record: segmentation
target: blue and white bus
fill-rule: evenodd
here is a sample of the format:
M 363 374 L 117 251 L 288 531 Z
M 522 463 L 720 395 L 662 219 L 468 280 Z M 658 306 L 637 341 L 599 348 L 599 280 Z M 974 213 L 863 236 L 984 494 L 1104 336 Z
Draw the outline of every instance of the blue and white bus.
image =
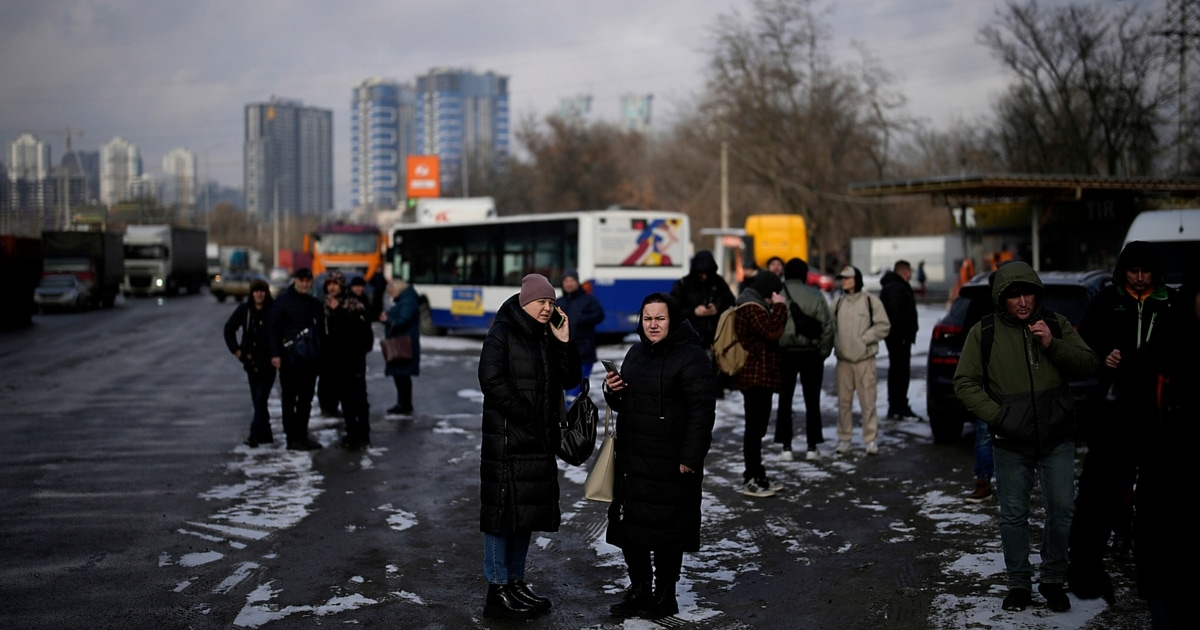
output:
M 402 224 L 392 228 L 389 260 L 392 277 L 409 281 L 421 297 L 423 334 L 437 334 L 456 329 L 482 330 L 489 328 L 500 305 L 519 290 L 523 275 L 534 272 L 544 274 L 559 290 L 564 270 L 577 268 L 581 284 L 601 302 L 607 315 L 596 331 L 602 334 L 628 334 L 635 329 L 642 299 L 653 291 L 669 291 L 674 282 L 686 274 L 691 253 L 689 217 L 676 212 L 615 209 L 501 217 L 474 221 L 430 224 Z

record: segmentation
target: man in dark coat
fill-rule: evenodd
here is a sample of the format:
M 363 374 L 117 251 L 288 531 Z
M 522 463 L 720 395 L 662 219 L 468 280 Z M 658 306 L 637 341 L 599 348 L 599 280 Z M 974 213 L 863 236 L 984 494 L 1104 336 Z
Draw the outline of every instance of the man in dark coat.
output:
M 735 297 L 724 280 L 717 274 L 718 266 L 712 253 L 707 250 L 701 250 L 694 255 L 691 262 L 690 273 L 676 282 L 669 293 L 679 304 L 681 310 L 699 336 L 705 347 L 710 348 L 714 339 L 720 314 L 735 305 Z
M 580 284 L 578 270 L 571 268 L 564 272 L 562 280 L 563 295 L 555 302 L 567 316 L 570 322 L 570 337 L 576 344 L 579 352 L 581 365 L 581 380 L 589 378 L 597 358 L 596 326 L 604 320 L 605 312 L 600 302 Z M 580 392 L 580 384 L 576 383 L 566 394 L 569 400 L 573 400 Z
M 319 450 L 323 446 L 308 436 L 308 426 L 319 363 L 316 356 L 297 351 L 303 345 L 315 345 L 323 316 L 321 303 L 312 295 L 313 276 L 311 270 L 302 267 L 295 272 L 293 284 L 275 301 L 267 321 L 272 365 L 280 371 L 282 419 L 287 439 L 287 448 L 291 450 Z
M 622 601 L 609 609 L 614 615 L 657 617 L 678 613 L 675 589 L 681 570 L 683 553 L 699 551 L 700 545 L 703 463 L 711 444 L 715 408 L 709 359 L 699 338 L 672 297 L 657 292 L 644 299 L 637 332 L 641 341 L 630 347 L 618 373 L 606 374 L 605 397 L 617 415 L 616 472 L 613 501 L 608 510 L 607 542 L 623 549 L 631 584 Z
M 551 607 L 548 599 L 534 595 L 524 582 L 525 562 L 533 531 L 557 531 L 561 520 L 556 456 L 561 436 L 559 422 L 563 412 L 563 392 L 580 372 L 577 346 L 569 339 L 569 319 L 564 315 L 560 326 L 549 325 L 556 297 L 553 286 L 541 274 L 529 274 L 522 280 L 522 290 L 502 304 L 482 347 L 477 375 L 483 396 L 482 439 L 480 474 L 480 527 L 485 539 L 484 575 L 489 585 L 484 616 L 526 619 Z
M 891 325 L 890 331 L 885 340 L 889 361 L 887 384 L 888 388 L 888 418 L 894 420 L 921 420 L 911 409 L 907 396 L 910 380 L 912 350 L 919 327 L 914 293 L 911 287 L 912 268 L 908 261 L 900 260 L 895 263 L 893 270 L 886 273 L 881 279 L 882 288 L 879 296 Z
M 1161 263 L 1152 243 L 1135 241 L 1126 245 L 1119 256 L 1113 275 L 1113 285 L 1104 289 L 1091 303 L 1078 330 L 1100 360 L 1101 385 L 1108 388 L 1110 400 L 1099 416 L 1084 426 L 1088 450 L 1080 477 L 1075 516 L 1071 532 L 1070 567 L 1068 581 L 1076 595 L 1084 599 L 1104 597 L 1111 602 L 1114 598 L 1113 586 L 1102 564 L 1112 530 L 1128 532 L 1132 513 L 1126 498 L 1133 489 L 1140 455 L 1137 439 L 1144 437 L 1159 439 L 1164 435 L 1145 431 L 1137 426 L 1139 420 L 1154 403 L 1148 382 L 1156 367 L 1146 365 L 1143 349 L 1160 335 L 1176 298 L 1175 291 L 1166 286 Z M 1158 457 L 1157 448 L 1148 455 Z

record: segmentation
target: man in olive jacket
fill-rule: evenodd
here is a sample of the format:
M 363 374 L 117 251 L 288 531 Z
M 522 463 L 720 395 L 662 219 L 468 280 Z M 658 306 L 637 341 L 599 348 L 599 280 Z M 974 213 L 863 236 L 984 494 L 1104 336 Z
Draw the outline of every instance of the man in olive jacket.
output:
M 1063 585 L 1067 569 L 1068 541 L 1074 507 L 1074 410 L 1068 380 L 1088 377 L 1097 369 L 1096 356 L 1064 316 L 1056 314 L 1053 327 L 1045 321 L 1042 309 L 1043 284 L 1035 271 L 1025 262 L 1013 262 L 998 268 L 992 290 L 995 315 L 976 324 L 968 334 L 954 378 L 955 393 L 971 413 L 986 422 L 993 438 L 1000 516 L 1000 531 L 1009 589 L 1001 607 L 1008 611 L 1022 611 L 1031 603 L 1032 583 L 1029 534 L 1030 503 L 1035 470 L 1040 479 L 1046 513 L 1042 536 L 1039 592 L 1046 598 L 1048 609 L 1063 612 L 1071 607 Z M 984 361 L 983 340 L 991 336 L 990 356 Z M 991 333 L 983 332 L 990 323 Z

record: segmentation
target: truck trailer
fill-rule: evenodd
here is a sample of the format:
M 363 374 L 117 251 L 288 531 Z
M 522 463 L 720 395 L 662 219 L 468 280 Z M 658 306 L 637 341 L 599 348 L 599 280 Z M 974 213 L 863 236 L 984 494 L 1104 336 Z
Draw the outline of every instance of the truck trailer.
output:
M 126 295 L 176 295 L 183 291 L 197 294 L 207 281 L 206 230 L 178 227 L 170 225 L 129 225 L 124 236 L 124 247 L 126 272 L 122 289 Z
M 0 279 L 9 290 L 9 297 L 0 301 L 0 327 L 15 327 L 29 324 L 35 310 L 34 293 L 42 274 L 43 260 L 42 246 L 38 239 L 12 235 L 0 235 Z
M 112 307 L 120 290 L 125 268 L 121 234 L 113 232 L 69 231 L 49 231 L 42 234 L 44 265 L 43 275 L 62 274 L 73 274 L 88 286 L 92 306 Z

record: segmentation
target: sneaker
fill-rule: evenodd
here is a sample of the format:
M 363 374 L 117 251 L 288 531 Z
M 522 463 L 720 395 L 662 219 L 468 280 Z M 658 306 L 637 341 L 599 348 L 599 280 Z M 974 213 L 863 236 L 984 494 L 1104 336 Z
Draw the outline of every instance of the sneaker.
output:
M 873 441 L 866 444 L 866 454 L 871 455 L 877 455 L 878 453 L 877 443 Z
M 1038 587 L 1038 592 L 1045 598 L 1047 606 L 1052 612 L 1065 612 L 1071 608 L 1071 604 L 1062 583 L 1041 583 Z
M 845 454 L 849 452 L 852 444 L 848 441 L 840 441 L 838 445 L 835 450 L 837 454 L 841 455 Z
M 806 461 L 821 461 L 821 455 L 819 451 L 815 449 L 807 450 L 806 457 Z
M 760 480 L 750 480 L 745 483 L 742 491 L 744 495 L 754 497 L 762 497 L 762 498 L 774 496 L 777 492 L 777 490 L 771 490 L 767 485 L 759 485 L 761 484 Z
M 773 492 L 779 492 L 784 488 L 783 484 L 767 477 L 762 477 L 755 481 L 760 487 L 764 487 Z
M 790 462 L 794 461 L 794 456 L 791 448 L 782 450 L 780 457 L 780 461 L 786 462 Z
M 1017 612 L 1024 611 L 1026 607 L 1030 605 L 1032 598 L 1031 591 L 1026 588 L 1012 588 L 1002 601 L 1002 610 Z
M 989 481 L 982 479 L 975 479 L 975 490 L 965 498 L 966 502 L 974 504 L 979 504 L 985 502 L 994 496 Z

